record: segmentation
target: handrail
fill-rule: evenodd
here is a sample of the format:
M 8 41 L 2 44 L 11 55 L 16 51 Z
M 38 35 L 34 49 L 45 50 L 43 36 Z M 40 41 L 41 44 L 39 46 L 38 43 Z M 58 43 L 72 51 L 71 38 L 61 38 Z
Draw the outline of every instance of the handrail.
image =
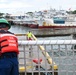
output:
M 58 68 L 58 67 L 55 62 L 53 62 L 51 57 L 50 56 L 46 51 L 45 53 L 45 48 L 43 46 L 39 45 L 39 47 L 42 52 L 45 57 L 46 55 L 47 60 L 49 64 L 54 64 L 53 68 L 55 69 L 53 70 L 57 70 Z M 25 44 L 25 41 L 19 41 L 20 44 Z M 32 34 L 33 39 L 36 40 L 38 39 Z M 35 43 L 33 41 L 28 41 L 30 45 L 31 43 L 29 42 Z M 37 42 L 36 41 L 36 43 L 37 43 Z M 51 67 L 52 67 L 52 66 L 51 65 Z
M 36 45 L 34 44 L 40 45 L 44 45 L 42 44 L 46 45 L 50 44 L 53 45 L 58 44 L 56 45 L 69 44 L 76 44 L 76 40 L 33 40 L 31 41 L 25 40 L 21 41 L 18 41 L 18 43 L 23 45 L 27 44 L 32 45 L 30 44 Z

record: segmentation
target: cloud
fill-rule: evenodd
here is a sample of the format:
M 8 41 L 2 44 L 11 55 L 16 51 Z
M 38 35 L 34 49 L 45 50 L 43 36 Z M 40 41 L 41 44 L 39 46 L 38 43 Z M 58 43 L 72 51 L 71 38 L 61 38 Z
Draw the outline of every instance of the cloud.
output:
M 8 1 L 6 0 L 0 0 L 0 3 L 6 3 Z
M 57 9 L 61 8 L 66 9 L 73 8 L 71 9 L 76 9 L 76 3 L 75 5 L 76 1 L 76 0 L 0 0 L 0 12 L 11 12 L 15 11 L 13 12 L 24 11 L 22 12 L 27 11 L 25 12 L 31 11 L 35 11 L 46 10 L 50 9 L 50 7 Z
M 23 11 L 24 13 L 25 9 L 32 7 L 31 5 L 26 2 L 22 0 L 19 1 L 19 0 L 14 1 L 16 0 L 11 1 L 13 0 L 0 0 L 0 12 L 7 13 L 17 12 L 20 11 L 18 12 Z M 22 1 L 22 2 L 21 3 L 21 1 Z
M 21 1 L 14 1 L 9 3 L 5 3 L 7 1 L 3 1 L 5 2 L 1 4 L 0 3 L 0 8 L 22 8 L 27 7 L 31 7 L 29 4 L 20 2 Z

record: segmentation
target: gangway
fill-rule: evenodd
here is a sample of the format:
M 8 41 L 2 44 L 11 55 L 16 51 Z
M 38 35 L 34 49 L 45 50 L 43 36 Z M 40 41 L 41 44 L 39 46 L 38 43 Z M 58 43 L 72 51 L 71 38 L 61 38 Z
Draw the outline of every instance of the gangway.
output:
M 38 45 L 42 53 L 46 58 L 49 64 L 51 64 L 50 69 L 51 71 L 53 67 L 54 70 L 58 70 L 58 67 L 55 62 L 53 62 L 52 58 L 50 56 L 45 50 L 43 46 L 39 45 Z M 23 72 L 29 70 L 31 68 L 35 68 L 32 66 L 27 66 L 29 67 L 24 68 L 26 67 L 21 67 L 19 68 L 20 72 Z M 45 72 L 45 67 L 44 69 L 41 65 L 40 68 L 40 70 L 44 70 Z M 34 40 L 36 40 L 38 39 L 33 35 L 32 36 Z M 52 73 L 48 72 L 47 75 L 52 75 Z M 44 72 L 42 73 L 46 75 L 46 73 Z M 57 73 L 53 75 L 59 75 Z M 15 34 L 18 36 L 19 36 L 19 34 Z M 19 44 L 21 44 L 20 41 Z M 20 36 L 21 36 L 21 35 L 20 34 Z M 53 65 L 53 66 L 52 67 L 52 65 Z
M 39 45 L 39 47 L 42 52 L 45 57 L 46 55 L 47 60 L 49 64 L 54 64 L 54 66 L 52 66 L 54 67 L 50 66 L 55 69 L 53 70 L 58 70 L 58 67 L 55 62 L 53 62 L 51 57 L 50 56 L 46 51 L 45 53 L 45 48 L 43 46 Z M 38 39 L 33 35 L 32 36 L 34 40 L 36 40 Z

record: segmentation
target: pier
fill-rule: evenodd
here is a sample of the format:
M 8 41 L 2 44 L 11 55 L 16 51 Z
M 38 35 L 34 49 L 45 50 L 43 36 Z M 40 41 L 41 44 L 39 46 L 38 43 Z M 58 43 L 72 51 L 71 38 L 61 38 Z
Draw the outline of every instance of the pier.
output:
M 42 29 L 31 29 L 30 31 L 37 37 L 48 37 L 51 36 L 49 37 L 54 36 L 67 36 L 72 34 L 76 34 L 76 28 L 46 28 Z

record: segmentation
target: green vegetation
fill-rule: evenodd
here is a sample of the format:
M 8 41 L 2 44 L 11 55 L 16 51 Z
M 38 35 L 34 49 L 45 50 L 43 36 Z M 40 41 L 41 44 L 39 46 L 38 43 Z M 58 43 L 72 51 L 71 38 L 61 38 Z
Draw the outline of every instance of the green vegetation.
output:
M 67 11 L 68 14 L 76 14 L 76 10 L 72 11 Z
M 0 17 L 3 17 L 4 13 L 0 13 Z
M 76 14 L 76 10 L 75 10 L 71 12 L 73 13 L 71 14 Z

